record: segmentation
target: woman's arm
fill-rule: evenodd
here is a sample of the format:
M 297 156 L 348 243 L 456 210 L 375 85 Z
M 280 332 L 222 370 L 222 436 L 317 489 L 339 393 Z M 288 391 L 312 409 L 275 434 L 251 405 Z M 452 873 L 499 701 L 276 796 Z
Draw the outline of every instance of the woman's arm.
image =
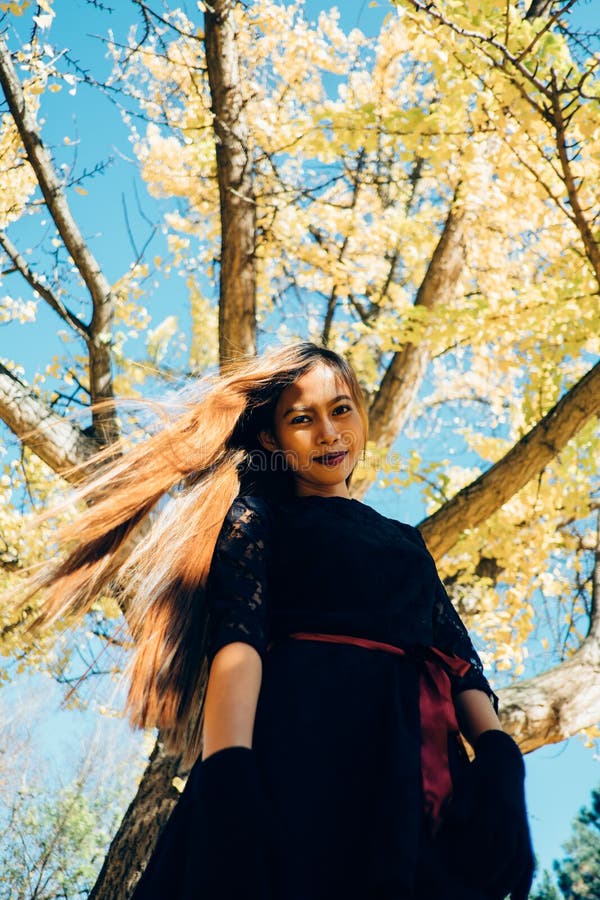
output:
M 210 668 L 206 692 L 204 714 L 202 759 L 223 748 L 233 746 L 243 746 L 251 749 L 256 710 L 262 677 L 262 661 L 255 647 L 237 640 L 222 647 L 215 655 Z
M 457 694 L 454 699 L 458 724 L 461 732 L 472 746 L 483 731 L 494 730 L 503 730 L 497 715 L 492 705 L 489 695 L 478 689 L 467 689 Z

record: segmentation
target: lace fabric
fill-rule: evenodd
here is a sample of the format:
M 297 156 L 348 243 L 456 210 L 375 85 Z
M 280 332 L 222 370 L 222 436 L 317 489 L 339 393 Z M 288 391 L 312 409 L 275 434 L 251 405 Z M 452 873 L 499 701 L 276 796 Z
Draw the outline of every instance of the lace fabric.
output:
M 455 609 L 439 576 L 437 575 L 433 608 L 433 644 L 443 652 L 454 654 L 470 663 L 472 668 L 463 676 L 451 675 L 453 695 L 468 689 L 478 689 L 488 694 L 497 713 L 498 711 L 498 699 L 485 676 L 483 665 L 466 628 Z M 427 549 L 425 542 L 416 528 L 414 530 L 424 548 Z
M 271 548 L 269 520 L 265 505 L 259 498 L 237 498 L 228 511 L 216 543 L 207 584 L 207 594 L 209 610 L 209 638 L 207 656 L 210 665 L 217 651 L 227 644 L 236 641 L 242 641 L 254 647 L 263 659 L 268 645 L 268 565 Z

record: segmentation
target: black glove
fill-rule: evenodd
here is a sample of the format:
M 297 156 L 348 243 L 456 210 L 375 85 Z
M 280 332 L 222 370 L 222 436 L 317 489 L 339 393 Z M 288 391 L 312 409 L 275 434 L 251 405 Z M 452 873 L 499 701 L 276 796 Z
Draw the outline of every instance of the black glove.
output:
M 274 866 L 271 810 L 263 790 L 253 750 L 242 746 L 235 746 L 222 749 L 195 763 L 189 775 L 185 788 L 161 834 L 155 849 L 135 890 L 132 900 L 215 900 L 272 900 L 272 879 Z
M 194 810 L 194 828 L 188 832 L 183 896 L 190 899 L 200 897 L 207 900 L 268 900 L 271 896 L 271 879 L 272 875 L 271 842 L 272 826 L 271 813 L 261 782 L 254 751 L 241 745 L 218 750 L 196 764 L 197 772 L 190 775 L 191 803 Z
M 501 900 L 510 893 L 512 900 L 527 900 L 533 877 L 534 859 L 527 818 L 524 789 L 525 770 L 522 755 L 517 745 L 509 735 L 499 730 L 490 730 L 481 734 L 474 744 L 475 757 L 456 784 L 439 837 L 440 845 L 444 848 L 448 866 L 458 873 L 465 883 L 484 891 L 493 900 Z

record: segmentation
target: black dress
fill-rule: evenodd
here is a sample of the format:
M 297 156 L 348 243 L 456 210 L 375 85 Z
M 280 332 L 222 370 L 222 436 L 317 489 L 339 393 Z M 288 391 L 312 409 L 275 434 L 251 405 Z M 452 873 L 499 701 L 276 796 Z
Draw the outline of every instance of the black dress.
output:
M 263 669 L 252 744 L 275 826 L 266 838 L 273 867 L 273 900 L 404 900 L 434 897 L 438 900 L 485 900 L 485 894 L 466 888 L 447 869 L 439 855 L 424 806 L 422 776 L 419 667 L 413 658 L 356 645 L 290 638 L 296 632 L 347 635 L 407 648 L 435 647 L 472 664 L 465 676 L 450 675 L 452 695 L 472 687 L 488 693 L 497 709 L 497 699 L 485 677 L 479 657 L 438 576 L 435 564 L 416 528 L 387 517 L 355 499 L 309 496 L 276 501 L 256 496 L 240 496 L 232 504 L 219 535 L 207 585 L 210 614 L 208 659 L 229 642 L 242 641 L 252 645 L 262 657 Z M 189 864 L 189 830 L 202 814 L 193 803 L 196 763 L 181 800 L 165 830 L 151 864 L 154 883 L 170 884 L 169 897 L 191 900 L 185 892 L 177 894 L 175 871 Z M 455 735 L 448 735 L 451 772 L 462 763 Z M 146 889 L 135 894 L 136 900 L 155 896 Z

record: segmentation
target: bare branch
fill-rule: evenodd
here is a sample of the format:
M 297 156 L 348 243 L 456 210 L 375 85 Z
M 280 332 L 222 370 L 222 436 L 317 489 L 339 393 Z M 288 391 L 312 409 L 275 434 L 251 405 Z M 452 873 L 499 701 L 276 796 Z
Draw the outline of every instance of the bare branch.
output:
M 329 339 L 337 302 L 338 292 L 338 286 L 335 282 L 332 287 L 328 301 L 321 339 L 325 346 L 329 343 Z M 348 208 L 351 214 L 356 207 L 361 184 L 360 177 L 364 164 L 366 154 L 364 148 L 361 148 L 357 160 L 356 167 L 352 173 L 353 187 L 352 198 Z M 350 240 L 351 232 L 350 227 L 344 236 L 341 246 L 337 255 L 337 262 L 339 266 L 342 263 Z
M 51 158 L 42 141 L 35 117 L 28 108 L 10 53 L 4 39 L 0 37 L 0 82 L 12 116 L 19 133 L 29 161 L 34 171 L 48 209 L 56 225 L 58 231 L 91 296 L 93 303 L 93 315 L 89 327 L 90 382 L 93 402 L 113 398 L 110 339 L 114 302 L 110 286 L 84 239 L 70 210 L 63 187 L 56 174 Z M 105 410 L 101 413 L 94 413 L 94 424 L 101 440 L 109 442 L 117 438 L 118 430 L 114 413 Z
M 14 271 L 18 271 L 28 283 L 71 328 L 88 343 L 89 339 L 89 333 L 86 325 L 69 310 L 62 302 L 47 286 L 42 283 L 31 269 L 23 256 L 4 232 L 0 232 L 0 244 L 3 248 L 14 265 Z

